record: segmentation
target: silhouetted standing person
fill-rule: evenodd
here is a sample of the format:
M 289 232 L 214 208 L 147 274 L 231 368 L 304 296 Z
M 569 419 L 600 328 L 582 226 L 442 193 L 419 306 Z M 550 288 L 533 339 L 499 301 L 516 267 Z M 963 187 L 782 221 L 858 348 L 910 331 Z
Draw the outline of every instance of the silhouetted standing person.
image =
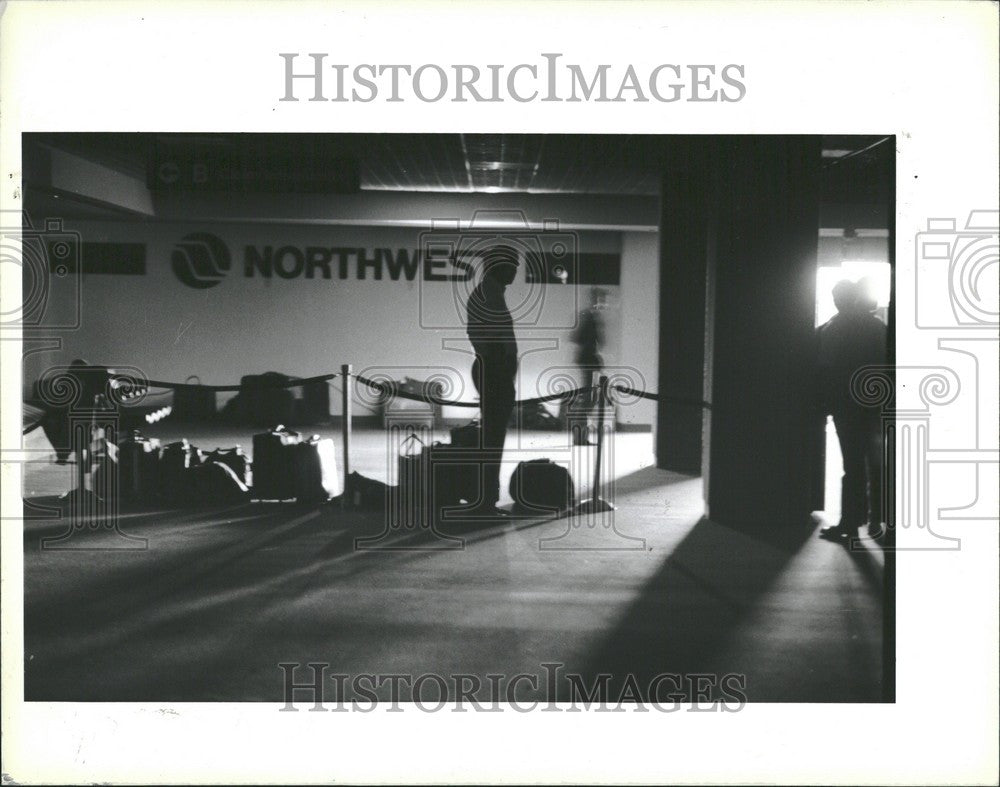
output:
M 869 522 L 870 532 L 881 524 L 881 426 L 878 410 L 861 405 L 851 393 L 851 380 L 861 367 L 885 363 L 886 333 L 884 324 L 871 313 L 873 299 L 868 291 L 851 281 L 842 280 L 833 287 L 834 303 L 839 313 L 818 329 L 818 362 L 821 405 L 825 414 L 832 414 L 841 450 L 844 471 L 842 479 L 840 523 L 820 531 L 823 537 L 837 539 L 856 537 L 861 524 Z
M 467 302 L 467 332 L 476 355 L 471 372 L 479 396 L 482 419 L 482 434 L 483 490 L 477 513 L 493 516 L 504 515 L 496 506 L 500 495 L 499 474 L 508 423 L 515 403 L 515 380 L 518 362 L 517 344 L 511 315 L 505 300 L 505 288 L 515 280 L 519 262 L 518 250 L 504 245 L 497 245 L 484 255 L 482 277 Z
M 571 339 L 576 346 L 574 361 L 580 372 L 581 387 L 588 387 L 588 391 L 571 404 L 570 423 L 574 444 L 592 444 L 588 437 L 589 427 L 589 418 L 597 402 L 598 393 L 595 388 L 604 363 L 601 353 L 605 343 L 605 326 L 604 313 L 606 292 L 602 289 L 595 287 L 590 289 L 590 305 L 578 315 L 578 322 Z

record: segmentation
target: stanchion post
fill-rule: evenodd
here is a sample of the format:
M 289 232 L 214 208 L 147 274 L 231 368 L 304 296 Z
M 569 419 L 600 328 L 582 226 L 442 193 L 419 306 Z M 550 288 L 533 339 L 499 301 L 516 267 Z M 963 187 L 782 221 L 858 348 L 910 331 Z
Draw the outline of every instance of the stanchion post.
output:
M 352 382 L 352 364 L 342 364 L 341 368 L 342 386 L 342 429 L 343 451 L 343 484 L 341 500 L 343 509 L 351 507 L 351 494 L 349 489 L 350 459 L 352 432 L 352 412 L 350 390 Z
M 608 392 L 608 379 L 606 375 L 600 375 L 599 380 L 596 454 L 591 499 L 596 500 L 601 499 L 600 477 L 604 438 L 605 405 Z
M 577 504 L 571 513 L 576 514 L 601 513 L 615 510 L 615 506 L 601 497 L 601 475 L 603 452 L 605 413 L 605 406 L 609 400 L 608 389 L 608 379 L 606 375 L 601 375 L 599 380 L 598 405 L 597 441 L 592 489 L 590 498 Z

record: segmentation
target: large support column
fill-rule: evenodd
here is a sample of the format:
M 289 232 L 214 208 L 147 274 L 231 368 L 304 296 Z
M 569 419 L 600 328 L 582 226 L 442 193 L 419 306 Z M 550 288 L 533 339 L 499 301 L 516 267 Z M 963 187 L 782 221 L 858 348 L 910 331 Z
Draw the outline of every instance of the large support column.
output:
M 659 468 L 698 475 L 702 469 L 703 431 L 703 410 L 697 403 L 704 397 L 706 307 L 707 177 L 702 154 L 703 142 L 687 138 L 667 137 L 672 153 L 661 185 L 660 232 L 660 315 L 658 391 L 675 400 L 660 400 L 657 411 L 656 455 Z M 694 403 L 681 403 L 675 399 L 689 400 Z
M 723 137 L 716 158 L 719 187 L 716 192 L 719 208 L 711 275 L 715 293 L 709 298 L 712 341 L 709 351 L 712 402 L 707 485 L 708 514 L 714 520 L 725 524 L 769 526 L 810 521 L 810 420 L 821 154 L 820 137 Z

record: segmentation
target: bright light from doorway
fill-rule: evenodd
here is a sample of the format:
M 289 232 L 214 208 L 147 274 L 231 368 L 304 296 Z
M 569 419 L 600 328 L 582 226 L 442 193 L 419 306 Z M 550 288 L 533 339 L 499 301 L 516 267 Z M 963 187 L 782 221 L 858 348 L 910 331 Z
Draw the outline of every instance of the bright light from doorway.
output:
M 847 279 L 855 282 L 863 278 L 869 278 L 878 303 L 878 312 L 883 315 L 888 306 L 891 286 L 891 267 L 887 262 L 845 261 L 839 266 L 822 266 L 817 269 L 816 314 L 816 326 L 821 325 L 837 314 L 832 297 L 833 286 L 842 279 Z

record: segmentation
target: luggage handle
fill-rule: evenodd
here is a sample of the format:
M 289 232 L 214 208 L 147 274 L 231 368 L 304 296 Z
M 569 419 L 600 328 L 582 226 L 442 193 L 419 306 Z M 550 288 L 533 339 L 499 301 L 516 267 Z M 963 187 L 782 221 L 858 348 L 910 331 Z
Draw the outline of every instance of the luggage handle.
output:
M 203 384 L 198 375 L 190 375 L 185 379 L 185 384 L 191 384 L 191 380 L 197 381 L 192 384 L 201 385 Z
M 283 424 L 278 424 L 269 430 L 272 433 L 278 433 L 285 434 L 291 436 L 301 436 L 299 432 L 287 429 Z
M 242 445 L 237 445 L 233 447 L 226 449 L 219 447 L 212 450 L 208 455 L 212 456 L 216 455 L 223 456 L 233 455 L 238 456 L 243 455 Z

